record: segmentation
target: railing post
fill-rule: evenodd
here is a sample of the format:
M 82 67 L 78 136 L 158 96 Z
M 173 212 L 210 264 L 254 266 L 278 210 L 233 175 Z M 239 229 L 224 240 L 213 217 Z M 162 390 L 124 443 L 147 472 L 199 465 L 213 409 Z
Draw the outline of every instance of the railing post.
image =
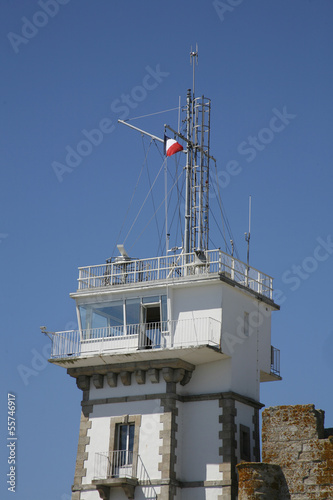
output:
M 222 327 L 222 321 L 221 324 L 219 331 L 219 348 L 221 352 L 223 352 L 222 343 L 223 338 Z
M 233 256 L 231 259 L 231 279 L 234 280 L 235 274 L 234 275 L 235 269 L 235 260 Z
M 169 328 L 170 342 L 170 346 L 168 347 L 173 347 L 174 343 L 174 321 L 176 320 L 170 320 L 169 323 Z

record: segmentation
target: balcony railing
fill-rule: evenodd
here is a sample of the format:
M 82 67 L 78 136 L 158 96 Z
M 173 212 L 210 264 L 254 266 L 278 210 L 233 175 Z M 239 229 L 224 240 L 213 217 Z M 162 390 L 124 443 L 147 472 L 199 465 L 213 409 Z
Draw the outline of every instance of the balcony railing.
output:
M 271 374 L 278 376 L 280 376 L 280 350 L 272 346 L 271 347 Z
M 221 336 L 221 323 L 213 318 L 204 317 L 179 320 L 173 320 L 154 323 L 138 324 L 123 326 L 96 328 L 84 330 L 76 330 L 52 333 L 52 340 L 51 359 L 73 357 L 106 353 L 115 353 L 134 352 L 141 349 L 168 349 L 203 345 L 220 346 Z
M 133 451 L 125 450 L 119 450 L 109 453 L 95 453 L 95 464 L 94 479 L 105 479 L 117 477 L 128 477 L 133 478 L 137 476 L 137 455 L 133 454 Z
M 117 478 L 121 480 L 122 479 L 127 478 L 140 481 L 141 486 L 144 494 L 144 498 L 155 500 L 157 499 L 157 494 L 147 470 L 140 456 L 135 452 L 127 450 L 117 450 L 112 452 L 101 452 L 95 453 L 94 474 L 93 483 L 103 482 L 109 479 L 113 480 Z M 114 485 L 119 487 L 119 482 L 115 482 Z
M 210 250 L 205 252 L 204 258 L 199 258 L 196 253 L 174 255 L 145 259 L 116 261 L 101 265 L 79 267 L 78 289 L 80 290 L 127 284 L 142 283 L 160 280 L 179 279 L 191 276 L 218 273 L 222 274 L 234 281 L 268 298 L 273 299 L 273 278 L 219 250 Z

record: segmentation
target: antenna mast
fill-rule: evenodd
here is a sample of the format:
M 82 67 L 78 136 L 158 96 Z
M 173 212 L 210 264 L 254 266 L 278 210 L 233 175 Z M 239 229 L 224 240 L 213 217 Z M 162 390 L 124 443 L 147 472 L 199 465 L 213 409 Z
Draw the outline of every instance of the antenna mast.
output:
M 251 194 L 249 197 L 249 227 L 248 234 L 246 231 L 245 235 L 245 239 L 247 243 L 247 274 L 246 279 L 247 283 L 246 283 L 248 286 L 248 275 L 250 268 L 249 264 L 250 248 L 250 239 L 251 221 Z
M 196 50 L 190 52 L 190 61 L 193 66 L 193 86 L 192 99 L 189 91 L 188 93 L 187 106 L 187 138 L 191 140 L 191 148 L 188 142 L 188 157 L 187 172 L 190 176 L 190 190 L 191 194 L 190 209 L 190 231 L 191 235 L 186 240 L 186 234 L 189 210 L 189 205 L 186 204 L 185 221 L 185 253 L 188 253 L 187 248 L 191 252 L 195 252 L 201 254 L 208 249 L 209 231 L 209 169 L 210 127 L 210 110 L 211 108 L 210 99 L 203 96 L 195 98 L 195 66 L 198 62 L 198 46 L 196 43 Z
M 192 66 L 193 64 L 193 89 L 192 98 L 194 101 L 195 95 L 195 65 L 198 65 L 198 45 L 196 42 L 196 50 L 194 51 L 192 51 L 192 47 L 191 46 L 190 58 L 190 62 Z M 195 61 L 193 60 L 194 58 L 195 60 Z
M 209 233 L 209 158 L 215 159 L 210 154 L 210 120 L 211 100 L 203 96 L 195 98 L 195 66 L 198 61 L 198 47 L 196 43 L 196 50 L 190 52 L 190 61 L 193 66 L 193 91 L 188 88 L 186 103 L 186 135 L 172 129 L 168 124 L 164 126 L 175 135 L 187 143 L 186 156 L 185 209 L 184 250 L 187 263 L 189 260 L 188 254 L 195 252 L 203 263 L 205 259 L 205 253 L 208 249 Z M 164 140 L 122 120 L 117 121 L 164 144 Z M 166 244 L 168 252 L 169 233 L 166 225 Z M 167 206 L 165 210 L 167 218 Z
M 191 111 L 191 92 L 188 88 L 187 94 L 186 117 L 186 124 L 187 146 L 186 174 L 185 195 L 185 220 L 184 243 L 184 250 L 185 254 L 190 253 L 191 249 L 191 240 L 190 242 L 191 234 L 191 185 L 192 167 L 191 169 L 192 161 L 192 155 L 191 132 L 192 128 Z

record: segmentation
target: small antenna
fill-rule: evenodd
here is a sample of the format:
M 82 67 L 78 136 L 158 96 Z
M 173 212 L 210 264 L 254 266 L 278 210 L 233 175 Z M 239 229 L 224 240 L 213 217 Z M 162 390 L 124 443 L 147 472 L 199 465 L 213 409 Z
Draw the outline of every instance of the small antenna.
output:
M 248 232 L 249 233 L 245 232 L 245 239 L 247 243 L 247 266 L 249 272 L 249 263 L 250 245 L 250 239 L 251 221 L 251 194 L 249 197 L 249 228 Z
M 194 52 L 191 45 L 190 60 L 191 66 L 193 63 L 193 98 L 194 100 L 195 92 L 195 65 L 193 59 L 194 57 L 196 61 L 196 65 L 198 65 L 198 45 L 196 42 L 196 49 Z

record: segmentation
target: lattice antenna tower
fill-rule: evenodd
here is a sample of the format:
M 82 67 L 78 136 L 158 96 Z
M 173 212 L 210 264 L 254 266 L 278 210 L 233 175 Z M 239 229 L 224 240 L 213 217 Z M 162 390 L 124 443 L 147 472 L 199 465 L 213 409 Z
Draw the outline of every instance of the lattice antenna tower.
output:
M 196 50 L 190 52 L 190 60 L 193 67 L 193 88 L 192 95 L 188 91 L 187 100 L 187 136 L 190 141 L 188 145 L 187 172 L 190 178 L 189 183 L 190 187 L 189 206 L 186 207 L 185 220 L 185 252 L 192 252 L 201 253 L 208 249 L 209 233 L 209 175 L 210 143 L 210 121 L 211 101 L 203 95 L 200 97 L 195 97 L 195 67 L 198 62 L 198 46 L 196 43 Z M 186 243 L 186 232 L 187 218 L 190 218 L 189 241 Z

